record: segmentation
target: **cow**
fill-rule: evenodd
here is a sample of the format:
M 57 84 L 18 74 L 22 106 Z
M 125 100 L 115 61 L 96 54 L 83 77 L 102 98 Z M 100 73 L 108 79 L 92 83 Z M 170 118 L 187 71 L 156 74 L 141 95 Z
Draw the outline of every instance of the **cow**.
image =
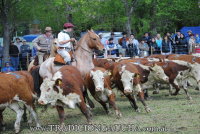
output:
M 191 70 L 187 77 L 191 77 L 189 76 L 194 77 L 192 78 L 196 81 L 197 85 L 196 86 L 199 91 L 200 87 L 200 57 L 196 57 L 191 55 L 169 55 L 167 58 L 167 59 L 177 63 L 180 64 L 185 64 L 189 63 L 189 66 L 191 66 Z M 185 83 L 190 82 L 190 81 L 187 80 L 186 82 L 185 80 Z M 183 62 L 180 61 L 185 61 L 185 63 Z
M 107 103 L 109 103 L 111 107 L 112 106 L 115 111 L 116 115 L 119 117 L 121 117 L 121 113 L 115 103 L 115 95 L 111 88 L 111 84 L 110 75 L 112 74 L 108 74 L 111 72 L 105 70 L 104 68 L 96 67 L 89 72 L 91 73 L 86 74 L 86 76 L 84 80 L 86 86 L 89 90 L 91 94 L 94 98 L 97 101 L 102 105 L 108 115 L 109 111 L 108 108 L 106 104 Z
M 132 107 L 138 112 L 140 111 L 136 103 L 135 95 L 138 95 L 141 101 L 145 108 L 146 112 L 150 112 L 150 108 L 147 105 L 144 99 L 144 93 L 141 87 L 140 74 L 137 68 L 133 64 L 129 63 L 125 64 L 119 64 L 115 65 L 113 71 L 112 76 L 113 74 L 113 79 L 118 89 L 119 90 L 128 98 Z
M 173 93 L 172 94 L 171 87 L 169 91 L 171 95 L 177 95 L 179 92 L 181 88 L 183 88 L 186 94 L 188 99 L 189 99 L 190 101 L 191 97 L 188 92 L 184 82 L 185 80 L 183 79 L 189 79 L 183 76 L 188 76 L 189 72 L 190 74 L 191 68 L 189 66 L 185 65 L 181 65 L 176 63 L 172 61 L 167 61 L 165 62 L 160 62 L 150 63 L 144 64 L 148 66 L 149 66 L 153 64 L 157 64 L 157 65 L 162 67 L 165 73 L 169 78 L 169 82 L 168 80 L 167 84 L 169 84 L 175 88 L 177 90 Z M 167 82 L 163 82 L 165 83 Z
M 1 80 L 0 90 L 1 94 L 0 95 L 0 124 L 1 128 L 5 124 L 3 121 L 3 112 L 6 107 L 8 107 L 11 109 L 16 112 L 17 116 L 14 127 L 15 129 L 15 133 L 19 133 L 20 129 L 20 123 L 24 112 L 22 108 L 20 107 L 19 103 L 20 103 L 24 104 L 29 111 L 30 111 L 31 115 L 35 120 L 37 128 L 38 127 L 40 127 L 40 123 L 39 123 L 37 115 L 34 109 L 34 101 L 35 95 L 31 88 L 31 86 L 29 82 L 28 81 L 32 79 L 26 79 L 28 78 L 28 74 L 26 74 L 26 76 L 20 74 L 25 74 L 25 72 L 21 72 L 15 73 L 16 72 L 11 72 L 9 73 L 0 73 L 0 82 Z
M 76 105 L 77 106 L 78 106 L 87 119 L 88 123 L 90 123 L 92 115 L 89 108 L 86 105 L 85 100 L 83 95 L 84 89 L 84 82 L 81 75 L 80 71 L 78 71 L 76 67 L 70 66 L 64 66 L 60 69 L 54 74 L 52 79 L 47 79 L 49 78 L 44 79 L 44 80 L 40 87 L 41 93 L 40 97 L 38 101 L 39 104 L 44 105 L 50 104 L 57 107 L 56 108 L 57 110 L 59 115 L 61 127 L 64 125 L 64 106 L 69 106 L 67 107 L 74 109 Z

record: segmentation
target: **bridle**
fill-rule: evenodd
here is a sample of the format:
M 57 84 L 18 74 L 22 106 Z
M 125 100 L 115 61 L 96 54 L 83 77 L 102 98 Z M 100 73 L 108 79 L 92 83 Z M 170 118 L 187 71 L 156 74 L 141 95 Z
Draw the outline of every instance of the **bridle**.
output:
M 89 53 L 93 53 L 93 51 L 88 50 L 84 48 L 81 46 L 80 46 L 83 50 Z

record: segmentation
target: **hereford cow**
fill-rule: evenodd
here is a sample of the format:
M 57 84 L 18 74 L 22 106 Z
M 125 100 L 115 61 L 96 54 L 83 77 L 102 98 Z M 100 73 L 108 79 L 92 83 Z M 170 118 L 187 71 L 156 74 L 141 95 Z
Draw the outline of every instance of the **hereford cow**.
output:
M 83 114 L 86 116 L 88 122 L 92 121 L 91 120 L 91 113 L 89 109 L 86 105 L 83 95 L 84 86 L 84 82 L 80 73 L 75 67 L 71 66 L 63 66 L 59 71 L 55 73 L 52 79 L 44 79 L 44 80 L 40 88 L 41 90 L 41 95 L 38 101 L 40 105 L 41 104 L 44 105 L 48 104 L 55 105 L 57 109 L 59 116 L 61 125 L 63 126 L 64 124 L 64 106 L 68 106 L 70 108 L 75 108 L 75 106 L 78 106 Z
M 171 60 L 177 63 L 178 64 L 185 65 L 185 64 L 189 65 L 187 64 L 188 62 L 190 67 L 191 65 L 191 70 L 189 74 L 187 74 L 189 75 L 184 77 L 193 77 L 197 84 L 198 85 L 196 85 L 199 90 L 200 88 L 200 57 L 196 57 L 191 55 L 170 55 L 166 58 L 169 60 Z M 181 61 L 185 61 L 187 63 L 179 62 Z M 187 83 L 187 81 L 184 82 Z
M 15 127 L 15 133 L 18 133 L 20 130 L 20 123 L 24 112 L 18 103 L 23 103 L 30 112 L 32 117 L 35 119 L 36 125 L 38 127 L 40 127 L 39 121 L 38 120 L 37 115 L 34 109 L 34 103 L 33 105 L 35 95 L 34 94 L 31 87 L 30 83 L 27 81 L 29 81 L 26 76 L 20 74 L 20 73 L 10 72 L 12 73 L 0 73 L 0 82 L 1 80 L 0 89 L 0 93 L 1 91 L 0 98 L 0 126 L 2 126 L 4 125 L 2 112 L 3 112 L 6 107 L 8 107 L 14 111 L 16 112 L 17 116 L 14 127 Z M 22 73 L 21 74 L 25 74 L 24 72 L 20 72 Z
M 119 117 L 121 117 L 121 113 L 118 109 L 115 103 L 115 95 L 111 88 L 111 83 L 109 73 L 111 72 L 106 71 L 104 68 L 96 67 L 90 71 L 91 72 L 87 74 L 84 81 L 86 86 L 89 90 L 91 94 L 94 98 L 97 101 L 102 105 L 108 115 L 109 111 L 108 108 L 106 104 L 107 103 L 109 103 L 111 107 L 112 106 L 115 111 L 116 115 Z
M 181 65 L 171 61 L 167 61 L 169 62 L 162 62 L 148 63 L 144 65 L 147 65 L 156 64 L 162 67 L 165 73 L 169 78 L 169 80 L 168 84 L 169 84 L 175 88 L 176 90 L 173 94 L 170 87 L 170 91 L 169 89 L 171 95 L 177 95 L 181 88 L 183 88 L 188 98 L 188 99 L 192 99 L 191 98 L 188 92 L 184 82 L 185 80 L 183 79 L 187 79 L 191 77 L 185 77 L 183 76 L 188 76 L 189 72 L 190 74 L 191 68 L 186 65 Z
M 119 64 L 115 65 L 114 69 L 113 70 L 113 79 L 118 89 L 128 98 L 130 102 L 132 107 L 137 111 L 139 111 L 137 104 L 136 105 L 135 95 L 138 95 L 140 99 L 140 100 L 145 107 L 145 110 L 148 112 L 150 112 L 150 108 L 147 105 L 144 100 L 144 93 L 141 87 L 140 73 L 139 72 L 137 68 L 133 64 L 129 63 L 125 64 Z

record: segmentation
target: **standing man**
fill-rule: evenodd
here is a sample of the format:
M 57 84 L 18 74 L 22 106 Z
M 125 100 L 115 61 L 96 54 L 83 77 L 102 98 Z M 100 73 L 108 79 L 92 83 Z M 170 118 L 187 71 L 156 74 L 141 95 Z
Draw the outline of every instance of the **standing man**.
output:
M 22 43 L 23 43 L 21 47 L 20 48 L 21 56 L 21 60 L 22 70 L 27 70 L 27 63 L 30 59 L 30 55 L 31 51 L 30 47 L 26 42 L 26 40 L 23 40 Z
M 39 36 L 35 39 L 31 42 L 33 42 L 33 46 L 36 48 L 39 62 L 39 64 L 40 66 L 43 61 L 43 57 L 45 53 L 49 53 L 51 48 L 51 46 L 53 43 L 53 39 L 54 39 L 52 34 L 52 30 L 51 27 L 46 27 L 44 32 L 45 33 Z
M 12 65 L 15 70 L 18 71 L 19 61 L 19 51 L 17 46 L 13 44 L 15 43 L 13 42 L 11 42 L 9 50 L 9 54 L 11 62 Z
M 136 40 L 134 34 L 131 34 L 129 39 L 126 44 L 127 44 L 128 49 L 128 53 L 130 57 L 137 56 L 138 56 L 139 52 L 139 43 L 137 39 Z
M 126 56 L 126 52 L 127 48 L 126 43 L 129 39 L 127 36 L 127 32 L 124 32 L 122 33 L 123 37 L 118 40 L 120 41 L 118 41 L 122 48 L 121 51 L 118 52 L 123 54 L 122 55 L 122 56 Z
M 3 52 L 3 45 L 2 47 L 0 43 L 0 72 L 1 70 L 2 64 Z
M 68 66 L 69 65 L 71 64 L 71 57 L 69 53 L 73 48 L 73 46 L 72 42 L 76 42 L 75 38 L 70 38 L 70 32 L 72 32 L 74 27 L 75 26 L 71 23 L 66 23 L 63 25 L 63 29 L 58 35 L 58 51 L 57 49 L 58 54 L 60 54 L 64 59 L 64 60 Z
M 16 42 L 13 44 L 16 45 L 20 53 L 20 48 L 22 45 L 21 40 L 20 42 L 20 38 L 16 38 Z

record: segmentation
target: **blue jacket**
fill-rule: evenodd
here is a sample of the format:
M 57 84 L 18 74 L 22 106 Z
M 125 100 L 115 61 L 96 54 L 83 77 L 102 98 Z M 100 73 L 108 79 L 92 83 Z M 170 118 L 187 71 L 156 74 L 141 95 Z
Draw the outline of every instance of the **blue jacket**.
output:
M 107 47 L 112 48 L 116 48 L 116 46 L 113 42 L 112 44 L 108 44 Z M 115 49 L 111 51 L 111 55 L 113 55 L 117 53 L 117 50 Z M 110 51 L 108 51 L 108 54 L 110 54 Z
M 30 55 L 30 52 L 31 50 L 29 45 L 23 45 L 20 47 L 20 51 L 22 55 L 22 57 L 26 57 L 29 53 Z
M 12 72 L 16 70 L 12 67 L 10 66 L 8 67 L 4 67 L 2 70 L 2 72 L 7 73 L 8 72 Z

